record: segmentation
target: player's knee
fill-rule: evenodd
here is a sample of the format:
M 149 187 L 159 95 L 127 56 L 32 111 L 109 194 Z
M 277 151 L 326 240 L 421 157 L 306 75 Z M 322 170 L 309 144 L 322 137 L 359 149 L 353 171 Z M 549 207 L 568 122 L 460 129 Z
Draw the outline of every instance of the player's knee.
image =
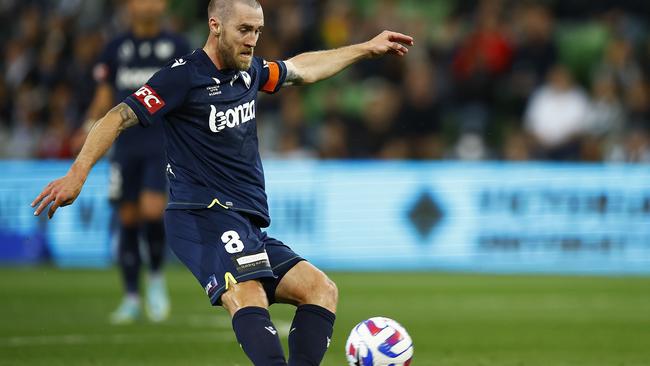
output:
M 253 306 L 267 308 L 269 306 L 267 297 L 262 285 L 259 281 L 253 280 L 232 285 L 227 291 L 222 294 L 221 299 L 222 305 L 230 314 L 232 316 L 240 309 Z
M 321 275 L 316 277 L 307 291 L 305 291 L 302 299 L 300 299 L 299 304 L 313 304 L 321 306 L 335 313 L 338 300 L 338 289 L 335 283 L 324 274 L 321 271 Z
M 337 311 L 336 310 L 336 306 L 338 302 L 338 288 L 335 283 L 330 279 L 326 277 L 324 282 L 322 291 L 323 293 L 324 302 L 323 306 L 333 312 Z
M 157 208 L 147 207 L 145 208 L 141 208 L 141 216 L 143 221 L 158 221 L 162 220 L 164 213 L 164 208 Z
M 161 220 L 163 216 L 166 203 L 165 195 L 159 193 L 153 192 L 143 192 L 140 198 L 139 207 L 140 215 L 144 221 L 154 221 Z
M 139 219 L 138 211 L 136 205 L 132 203 L 124 203 L 119 206 L 118 213 L 119 219 L 122 226 L 131 227 L 138 225 Z

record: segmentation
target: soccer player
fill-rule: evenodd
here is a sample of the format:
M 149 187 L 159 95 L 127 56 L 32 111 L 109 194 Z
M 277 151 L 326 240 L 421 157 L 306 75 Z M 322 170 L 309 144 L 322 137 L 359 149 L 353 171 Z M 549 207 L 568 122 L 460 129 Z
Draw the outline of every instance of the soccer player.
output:
M 122 133 L 117 139 L 110 155 L 111 167 L 110 172 L 109 197 L 116 208 L 119 225 L 118 248 L 118 259 L 125 295 L 120 305 L 111 315 L 111 323 L 120 324 L 133 322 L 140 315 L 139 283 L 141 260 L 139 245 L 140 237 L 147 243 L 149 268 L 145 307 L 147 316 L 156 323 L 167 318 L 170 306 L 162 272 L 165 248 L 163 216 L 166 203 L 167 179 L 165 175 L 166 163 L 163 141 L 164 133 L 162 125 L 158 124 L 148 129 L 138 126 Z M 94 71 L 94 75 L 98 84 L 93 101 L 88 112 L 87 129 L 113 106 L 123 100 L 139 88 L 156 72 L 172 59 L 182 56 L 190 51 L 188 44 L 182 37 L 164 30 L 161 24 L 166 7 L 166 0 L 129 0 L 127 6 L 130 19 L 130 31 L 116 37 L 107 44 Z M 78 138 L 85 138 L 83 131 Z
M 289 336 L 289 365 L 319 365 L 326 351 L 332 334 L 338 294 L 336 286 L 326 275 L 282 243 L 262 231 L 270 222 L 256 131 L 255 108 L 258 91 L 275 94 L 283 85 L 309 84 L 332 76 L 353 63 L 369 57 L 387 54 L 405 55 L 414 39 L 403 34 L 385 31 L 367 42 L 332 50 L 304 53 L 285 61 L 264 61 L 253 53 L 264 24 L 262 8 L 256 0 L 211 0 L 208 9 L 209 36 L 204 47 L 172 62 L 157 73 L 143 86 L 110 111 L 93 127 L 81 152 L 66 175 L 48 184 L 32 203 L 38 216 L 49 206 L 48 217 L 52 218 L 58 208 L 72 203 L 79 194 L 91 168 L 122 131 L 139 123 L 144 126 L 160 124 L 164 126 L 170 189 L 170 199 L 165 215 L 167 238 L 172 249 L 203 286 L 213 305 L 221 305 L 230 313 L 235 334 L 244 351 L 255 365 L 287 365 L 280 341 L 267 309 L 271 303 L 287 303 L 297 306 Z

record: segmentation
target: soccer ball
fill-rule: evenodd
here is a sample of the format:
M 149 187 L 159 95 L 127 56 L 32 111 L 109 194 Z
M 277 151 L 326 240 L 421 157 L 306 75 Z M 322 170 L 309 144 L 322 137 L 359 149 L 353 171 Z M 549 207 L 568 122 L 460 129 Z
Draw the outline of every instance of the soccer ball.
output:
M 414 350 L 412 341 L 405 328 L 395 321 L 391 319 L 383 317 L 374 317 L 363 321 L 356 325 L 352 330 L 346 343 L 346 356 L 350 366 L 406 366 L 410 365 Z

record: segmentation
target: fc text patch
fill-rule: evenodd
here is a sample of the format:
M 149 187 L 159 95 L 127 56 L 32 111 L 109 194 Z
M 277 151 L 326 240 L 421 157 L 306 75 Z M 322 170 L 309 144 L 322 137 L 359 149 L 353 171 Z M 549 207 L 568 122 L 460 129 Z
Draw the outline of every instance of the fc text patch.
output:
M 158 111 L 165 106 L 165 102 L 155 91 L 155 90 L 147 85 L 145 85 L 133 94 L 141 104 L 146 107 L 147 111 L 152 115 Z

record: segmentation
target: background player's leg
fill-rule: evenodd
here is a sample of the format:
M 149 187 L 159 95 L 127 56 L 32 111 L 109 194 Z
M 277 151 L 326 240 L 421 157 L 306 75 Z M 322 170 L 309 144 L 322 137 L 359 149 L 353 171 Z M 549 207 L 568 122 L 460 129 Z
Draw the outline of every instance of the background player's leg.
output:
M 231 285 L 229 289 L 220 297 L 223 305 L 232 317 L 232 325 L 238 341 L 243 349 L 254 365 L 264 366 L 287 365 L 277 331 L 270 318 L 266 294 L 260 282 L 253 280 Z
M 129 323 L 135 320 L 139 315 L 139 272 L 141 261 L 139 247 L 137 207 L 135 203 L 131 202 L 121 202 L 118 208 L 118 219 L 120 223 L 118 247 L 118 262 L 125 291 L 125 297 L 116 311 L 111 314 L 111 321 L 116 324 Z
M 139 211 L 142 223 L 143 236 L 148 246 L 150 271 L 148 284 L 146 294 L 146 304 L 147 314 L 152 321 L 161 321 L 166 319 L 169 315 L 170 309 L 169 300 L 162 271 L 165 249 L 165 239 L 164 224 L 162 219 L 166 203 L 166 197 L 163 193 L 146 190 L 140 194 Z
M 293 366 L 304 365 L 319 365 L 323 358 L 332 337 L 338 293 L 336 286 L 324 273 L 308 262 L 304 261 L 298 263 L 285 274 L 275 292 L 276 301 L 298 305 L 290 330 L 289 339 L 289 365 Z

